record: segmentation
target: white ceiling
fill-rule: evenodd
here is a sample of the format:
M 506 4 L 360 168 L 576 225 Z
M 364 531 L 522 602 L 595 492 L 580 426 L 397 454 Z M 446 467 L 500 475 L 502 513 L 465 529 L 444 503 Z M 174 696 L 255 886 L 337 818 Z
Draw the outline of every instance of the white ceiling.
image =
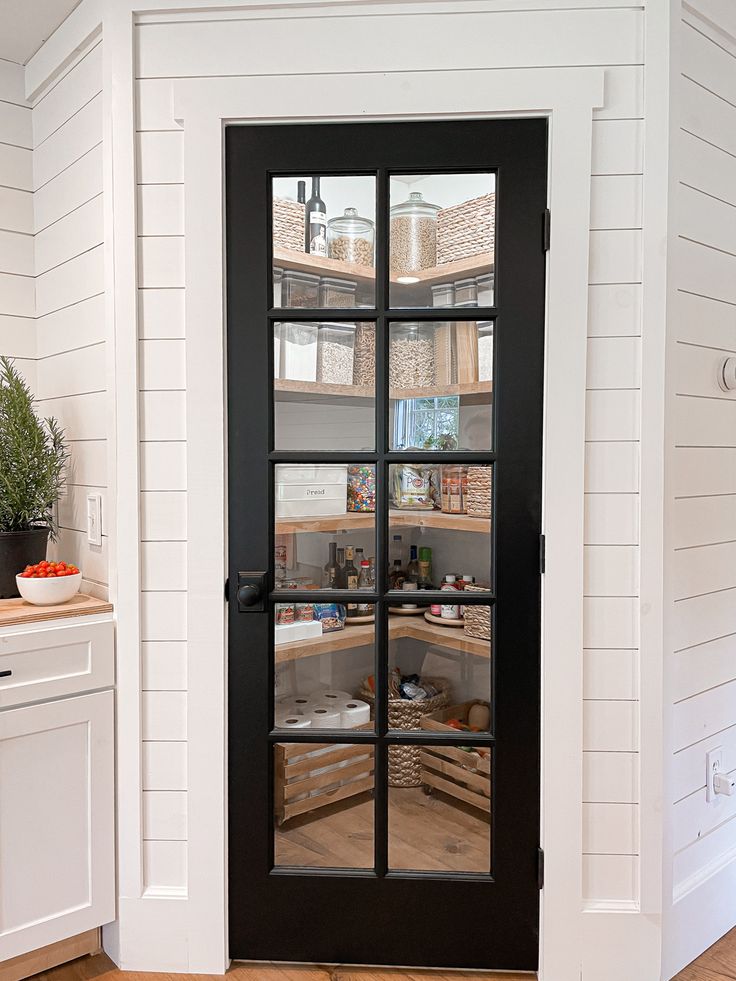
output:
M 0 0 L 0 58 L 25 65 L 35 53 L 78 4 L 81 0 Z

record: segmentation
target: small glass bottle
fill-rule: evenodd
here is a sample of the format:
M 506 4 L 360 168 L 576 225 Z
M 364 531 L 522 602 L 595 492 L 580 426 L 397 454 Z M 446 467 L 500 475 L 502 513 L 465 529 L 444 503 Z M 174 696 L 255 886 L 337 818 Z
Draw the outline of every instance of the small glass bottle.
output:
M 374 583 L 371 576 L 371 568 L 370 563 L 367 559 L 363 559 L 360 563 L 360 571 L 358 579 L 358 590 L 374 591 Z M 357 606 L 357 615 L 362 616 L 367 616 L 371 614 L 372 610 L 370 603 L 359 603 Z
M 341 589 L 346 589 L 345 564 L 345 548 L 337 548 L 337 584 L 336 588 Z
M 432 552 L 431 547 L 424 546 L 419 548 L 419 557 L 418 561 L 419 567 L 419 582 L 420 588 L 430 589 L 433 588 L 432 568 Z
M 406 577 L 406 573 L 402 567 L 401 559 L 395 559 L 391 572 L 390 579 L 390 589 L 395 590 L 401 590 Z
M 408 565 L 406 578 L 415 582 L 419 582 L 420 572 L 417 551 L 417 545 L 410 545 L 410 560 Z
M 460 606 L 456 604 L 441 604 L 440 611 L 440 616 L 444 619 L 451 619 L 456 620 L 460 618 Z M 441 591 L 457 591 L 456 579 L 455 575 L 448 574 L 445 578 L 445 581 L 441 587 Z

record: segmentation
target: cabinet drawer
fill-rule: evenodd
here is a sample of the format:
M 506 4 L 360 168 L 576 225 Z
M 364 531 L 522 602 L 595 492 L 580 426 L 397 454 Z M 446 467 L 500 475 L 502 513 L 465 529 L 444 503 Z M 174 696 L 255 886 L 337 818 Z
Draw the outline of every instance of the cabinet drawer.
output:
M 20 631 L 0 636 L 0 708 L 112 686 L 114 682 L 114 653 L 113 626 L 111 622 L 78 623 L 33 631 Z

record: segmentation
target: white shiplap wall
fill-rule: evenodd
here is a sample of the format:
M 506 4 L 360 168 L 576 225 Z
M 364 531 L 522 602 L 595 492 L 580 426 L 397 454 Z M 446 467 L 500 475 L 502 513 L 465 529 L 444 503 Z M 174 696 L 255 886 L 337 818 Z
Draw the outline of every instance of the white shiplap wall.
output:
M 622 2 L 578 8 L 562 2 L 538 10 L 464 13 L 456 17 L 426 15 L 371 17 L 329 15 L 330 71 L 401 71 L 427 67 L 427 50 L 407 43 L 407 37 L 443 36 L 443 44 L 432 49 L 432 68 L 561 66 L 574 73 L 577 66 L 602 65 L 606 70 L 606 105 L 595 113 L 592 175 L 585 521 L 585 788 L 584 895 L 594 906 L 638 900 L 638 719 L 639 370 L 641 323 L 641 245 L 644 114 L 644 12 L 639 4 Z M 142 634 L 144 745 L 145 880 L 148 887 L 186 887 L 186 585 L 180 568 L 185 554 L 186 440 L 182 408 L 184 375 L 183 136 L 171 113 L 173 78 L 308 72 L 314 67 L 305 57 L 312 36 L 321 48 L 327 11 L 277 12 L 278 28 L 266 15 L 214 10 L 198 15 L 158 14 L 136 28 L 136 78 L 141 400 Z
M 103 254 L 104 228 L 102 204 L 102 44 L 99 38 L 79 54 L 71 66 L 38 95 L 33 104 L 33 207 L 35 240 L 37 388 L 41 412 L 55 415 L 66 430 L 72 452 L 67 493 L 59 503 L 60 539 L 54 551 L 82 567 L 86 590 L 105 597 L 108 585 L 106 492 L 107 488 L 107 414 Z M 86 497 L 89 492 L 102 493 L 102 547 L 88 545 L 86 537 Z
M 724 769 L 736 769 L 736 393 L 721 391 L 716 382 L 716 370 L 723 358 L 736 353 L 736 39 L 729 40 L 685 8 L 680 33 L 681 74 L 679 80 L 680 119 L 677 137 L 676 238 L 672 260 L 675 315 L 669 318 L 674 353 L 669 387 L 672 396 L 671 445 L 673 472 L 669 507 L 672 530 L 672 644 L 670 655 L 674 761 L 672 771 L 673 836 L 673 897 L 676 903 L 733 858 L 736 841 L 736 797 L 705 803 L 705 753 L 722 745 Z
M 35 302 L 34 284 L 33 231 L 32 114 L 30 104 L 25 99 L 25 77 L 23 66 L 0 59 L 0 354 L 12 357 L 31 385 L 36 386 L 36 337 L 34 324 Z

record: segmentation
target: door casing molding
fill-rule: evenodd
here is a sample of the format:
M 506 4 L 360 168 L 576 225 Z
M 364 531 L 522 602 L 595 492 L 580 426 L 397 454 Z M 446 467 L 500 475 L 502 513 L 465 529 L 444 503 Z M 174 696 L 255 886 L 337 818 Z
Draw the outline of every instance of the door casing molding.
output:
M 184 129 L 187 404 L 188 636 L 189 970 L 218 974 L 227 967 L 227 634 L 222 588 L 227 566 L 224 214 L 223 128 L 228 123 L 305 122 L 548 116 L 550 123 L 548 195 L 554 221 L 547 273 L 545 364 L 543 506 L 547 549 L 542 604 L 542 733 L 541 842 L 547 856 L 540 926 L 540 979 L 548 981 L 579 976 L 582 957 L 582 681 L 584 444 L 591 140 L 593 108 L 603 105 L 603 70 L 576 71 L 574 82 L 563 69 L 530 70 L 381 73 L 374 75 L 251 77 L 179 80 L 174 85 L 174 116 Z M 324 114 L 295 113 L 294 106 L 325 106 Z

